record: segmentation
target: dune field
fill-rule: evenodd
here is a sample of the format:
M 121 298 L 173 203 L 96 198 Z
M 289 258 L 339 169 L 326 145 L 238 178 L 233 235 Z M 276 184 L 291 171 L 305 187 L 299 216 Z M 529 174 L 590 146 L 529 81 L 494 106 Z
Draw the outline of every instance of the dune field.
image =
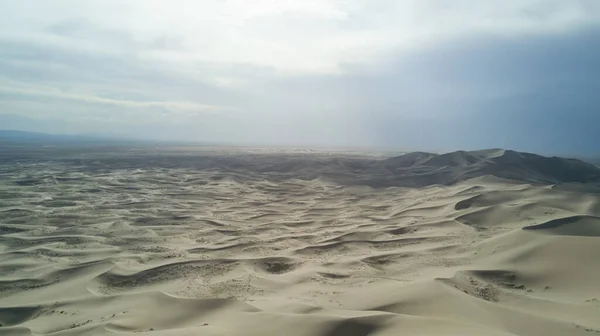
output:
M 600 168 L 580 161 L 501 150 L 463 151 L 439 155 L 419 152 L 400 155 L 288 150 L 168 148 L 108 148 L 4 148 L 0 154 L 0 336 L 38 335 L 284 335 L 288 336 L 445 335 L 529 336 L 600 335 Z

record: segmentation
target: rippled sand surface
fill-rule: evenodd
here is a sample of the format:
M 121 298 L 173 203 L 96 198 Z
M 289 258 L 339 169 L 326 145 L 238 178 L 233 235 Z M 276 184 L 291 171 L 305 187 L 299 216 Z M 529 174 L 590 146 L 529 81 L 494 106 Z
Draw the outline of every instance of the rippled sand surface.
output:
M 142 156 L 132 162 L 132 154 L 89 153 L 25 157 L 0 164 L 0 335 L 105 335 L 143 333 L 150 335 L 321 335 L 325 336 L 412 335 L 598 335 L 600 329 L 600 194 L 575 186 L 562 188 L 549 184 L 536 185 L 482 175 L 447 185 L 373 187 L 359 183 L 345 184 L 323 175 L 293 177 L 293 171 L 311 167 L 292 167 L 289 175 L 273 174 L 268 165 L 291 162 L 275 152 L 244 159 L 251 169 L 240 163 L 233 167 L 226 158 L 240 154 L 216 152 L 212 153 L 209 166 L 189 152 L 180 156 Z M 350 155 L 337 153 L 334 160 Z

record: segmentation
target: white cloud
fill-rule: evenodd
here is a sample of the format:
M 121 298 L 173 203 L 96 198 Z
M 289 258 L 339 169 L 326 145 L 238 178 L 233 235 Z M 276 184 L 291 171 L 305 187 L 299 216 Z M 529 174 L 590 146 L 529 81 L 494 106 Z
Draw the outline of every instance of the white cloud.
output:
M 31 87 L 20 87 L 0 85 L 0 93 L 12 94 L 28 96 L 36 98 L 51 98 L 76 101 L 94 104 L 102 104 L 125 107 L 126 108 L 163 108 L 172 112 L 200 112 L 209 113 L 229 111 L 236 111 L 236 108 L 225 106 L 209 105 L 205 105 L 187 101 L 139 101 L 102 97 L 91 94 L 72 92 L 66 92 L 56 88 L 39 86 Z
M 545 53 L 530 53 L 529 42 L 547 38 L 562 38 L 563 73 L 571 75 L 575 62 L 569 62 L 571 49 L 578 55 L 591 55 L 578 46 L 590 44 L 582 34 L 575 47 L 565 42 L 585 28 L 600 26 L 600 1 L 590 0 L 235 0 L 1 0 L 0 8 L 0 113 L 14 113 L 24 117 L 66 120 L 72 129 L 92 130 L 103 125 L 120 124 L 124 130 L 154 125 L 147 133 L 152 136 L 166 124 L 183 125 L 175 131 L 167 132 L 169 137 L 237 139 L 289 141 L 326 138 L 354 139 L 369 126 L 375 136 L 397 116 L 427 114 L 434 120 L 445 113 L 450 101 L 457 111 L 464 111 L 467 101 L 487 106 L 481 102 L 537 91 L 541 77 L 549 86 L 562 84 L 561 76 L 543 76 L 557 72 L 550 63 L 539 62 Z M 519 72 L 526 72 L 537 64 L 543 64 L 527 79 L 515 72 L 504 77 L 505 70 L 515 69 L 514 63 L 524 63 Z M 488 39 L 514 49 L 510 58 L 487 44 Z M 541 43 L 541 49 L 551 48 L 552 43 Z M 492 65 L 500 63 L 505 68 L 495 69 Z M 379 112 L 378 123 L 371 116 Z M 592 64 L 585 56 L 583 64 Z
M 41 43 L 50 43 L 98 52 L 132 53 L 132 57 L 176 63 L 198 61 L 273 67 L 281 73 L 339 73 L 343 63 L 372 63 L 386 57 L 387 53 L 414 48 L 461 35 L 482 32 L 498 34 L 532 34 L 561 32 L 600 20 L 600 6 L 597 1 L 583 0 L 575 1 L 528 0 L 480 1 L 416 0 L 394 1 L 344 0 L 207 0 L 203 1 L 185 0 L 89 0 L 85 1 L 71 0 L 43 1 L 19 0 L 0 3 L 0 26 L 5 35 L 17 33 L 37 39 Z

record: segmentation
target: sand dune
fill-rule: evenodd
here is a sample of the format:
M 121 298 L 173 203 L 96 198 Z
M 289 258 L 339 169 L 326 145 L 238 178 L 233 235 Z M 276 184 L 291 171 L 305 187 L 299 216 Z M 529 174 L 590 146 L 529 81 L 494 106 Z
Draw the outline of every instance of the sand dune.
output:
M 499 150 L 442 154 L 414 153 L 388 158 L 351 153 L 277 152 L 260 150 L 168 149 L 132 148 L 104 151 L 97 149 L 11 152 L 7 148 L 1 157 L 8 158 L 0 167 L 0 335 L 114 335 L 135 333 L 153 335 L 314 335 L 321 336 L 412 335 L 594 335 L 600 333 L 600 194 L 596 192 L 600 169 L 581 161 Z

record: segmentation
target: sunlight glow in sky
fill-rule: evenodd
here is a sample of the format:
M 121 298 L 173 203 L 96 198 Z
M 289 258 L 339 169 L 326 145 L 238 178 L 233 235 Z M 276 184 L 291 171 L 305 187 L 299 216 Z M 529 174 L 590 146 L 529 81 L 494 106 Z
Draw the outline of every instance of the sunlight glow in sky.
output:
M 497 1 L 425 0 L 383 1 L 351 0 L 222 0 L 218 1 L 152 0 L 4 0 L 0 4 L 0 129 L 12 128 L 55 133 L 104 134 L 148 138 L 238 143 L 390 146 L 432 148 L 453 147 L 507 147 L 537 150 L 583 150 L 600 152 L 599 144 L 591 145 L 595 133 L 589 126 L 591 122 L 600 122 L 600 56 L 600 0 L 513 0 Z M 552 135 L 559 131 L 571 135 L 560 141 Z M 569 130 L 556 130 L 569 124 Z

